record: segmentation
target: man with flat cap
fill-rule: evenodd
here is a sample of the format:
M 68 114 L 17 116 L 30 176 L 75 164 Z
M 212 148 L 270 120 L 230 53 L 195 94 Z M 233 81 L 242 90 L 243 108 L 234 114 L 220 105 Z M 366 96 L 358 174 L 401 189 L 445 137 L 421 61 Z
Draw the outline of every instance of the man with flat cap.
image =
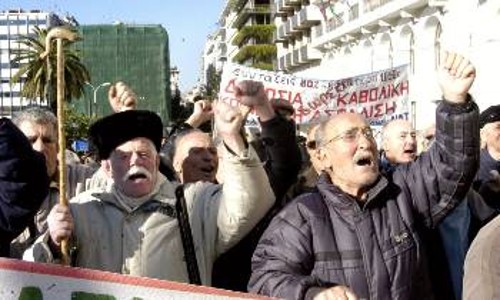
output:
M 496 209 L 500 209 L 500 139 L 500 105 L 495 105 L 489 107 L 480 114 L 480 130 L 482 149 L 480 153 L 480 165 L 473 186 L 483 197 L 486 202 L 492 207 Z
M 177 183 L 168 181 L 159 171 L 159 151 L 162 135 L 162 120 L 153 112 L 132 110 L 115 114 L 101 119 L 91 127 L 90 136 L 95 144 L 104 169 L 115 181 L 104 190 L 90 190 L 71 199 L 69 208 L 57 205 L 50 213 L 48 219 L 49 231 L 40 237 L 25 257 L 44 262 L 56 262 L 59 255 L 58 247 L 61 241 L 69 238 L 74 250 L 72 259 L 74 266 L 83 267 L 133 275 L 184 282 L 192 282 L 192 270 L 185 261 L 194 255 L 201 284 L 210 286 L 213 261 L 217 256 L 227 250 L 252 229 L 274 203 L 274 197 L 264 170 L 254 150 L 246 145 L 239 132 L 243 120 L 238 111 L 223 103 L 218 103 L 215 108 L 215 122 L 218 134 L 223 138 L 225 150 L 223 162 L 225 173 L 224 186 L 200 181 L 184 185 L 183 189 L 193 246 L 186 246 L 182 228 L 183 224 L 176 206 Z

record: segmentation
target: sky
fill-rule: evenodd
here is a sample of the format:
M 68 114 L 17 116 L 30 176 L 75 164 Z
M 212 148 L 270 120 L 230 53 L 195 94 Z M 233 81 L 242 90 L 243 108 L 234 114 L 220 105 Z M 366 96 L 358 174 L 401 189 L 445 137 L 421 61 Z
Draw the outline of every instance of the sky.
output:
M 186 91 L 195 85 L 199 76 L 202 51 L 208 35 L 218 28 L 217 23 L 224 4 L 226 0 L 114 0 L 16 0 L 0 0 L 0 11 L 20 8 L 26 10 L 37 9 L 54 12 L 62 16 L 70 13 L 81 25 L 94 24 L 110 24 L 116 21 L 120 21 L 124 23 L 147 24 L 162 24 L 169 34 L 170 58 L 171 67 L 177 66 L 180 72 L 180 85 L 181 91 Z

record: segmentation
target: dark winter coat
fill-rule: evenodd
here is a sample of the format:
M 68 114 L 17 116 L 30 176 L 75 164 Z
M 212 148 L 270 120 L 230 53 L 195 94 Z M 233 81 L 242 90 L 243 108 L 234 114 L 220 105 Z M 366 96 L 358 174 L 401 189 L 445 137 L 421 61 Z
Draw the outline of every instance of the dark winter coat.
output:
M 49 182 L 44 159 L 42 155 L 33 150 L 28 140 L 22 132 L 8 119 L 2 118 L 0 121 L 0 256 L 8 256 L 10 242 L 23 231 L 34 216 L 47 194 L 49 187 Z
M 444 102 L 438 106 L 436 120 L 436 144 L 413 163 L 397 168 L 394 172 L 380 177 L 369 191 L 366 202 L 360 203 L 330 183 L 326 176 L 322 177 L 318 186 L 318 192 L 304 195 L 289 205 L 274 219 L 259 243 L 252 259 L 252 274 L 249 285 L 250 292 L 288 299 L 308 299 L 313 297 L 317 287 L 329 287 L 340 285 L 349 286 L 360 299 L 433 299 L 428 274 L 425 250 L 420 237 L 421 228 L 434 228 L 442 218 L 463 199 L 469 188 L 478 166 L 479 146 L 478 108 L 472 101 L 462 105 L 455 105 Z
M 500 210 L 500 193 L 497 189 L 491 188 L 491 185 L 495 185 L 495 181 L 493 178 L 492 171 L 500 172 L 500 160 L 495 160 L 489 153 L 487 149 L 482 149 L 480 155 L 480 164 L 478 172 L 473 184 L 475 190 L 479 192 L 489 206 L 495 209 Z

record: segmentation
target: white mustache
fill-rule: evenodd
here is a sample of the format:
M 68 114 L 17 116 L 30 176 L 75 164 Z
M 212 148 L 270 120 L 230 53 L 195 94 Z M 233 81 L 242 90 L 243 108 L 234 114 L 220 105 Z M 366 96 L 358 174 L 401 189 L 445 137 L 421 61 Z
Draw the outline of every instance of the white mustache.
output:
M 131 167 L 124 176 L 123 175 L 122 181 L 126 181 L 126 180 L 130 179 L 131 176 L 136 175 L 144 175 L 148 180 L 152 180 L 152 173 L 150 172 L 145 168 L 141 166 L 135 166 L 135 165 Z

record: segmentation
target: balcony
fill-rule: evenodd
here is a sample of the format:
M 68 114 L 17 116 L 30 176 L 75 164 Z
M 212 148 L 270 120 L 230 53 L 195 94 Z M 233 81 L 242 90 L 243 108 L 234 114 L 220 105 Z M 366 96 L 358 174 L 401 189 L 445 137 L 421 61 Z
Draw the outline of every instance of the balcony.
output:
M 293 22 L 292 23 L 293 18 L 289 18 L 285 24 L 284 25 L 285 31 L 285 35 L 289 36 L 291 37 L 296 35 L 300 33 L 300 30 L 294 28 L 292 24 Z
M 223 41 L 225 41 L 227 36 L 227 32 L 226 28 L 222 27 L 221 29 L 220 27 L 218 34 Z
M 364 2 L 364 6 L 363 4 L 364 10 L 364 12 L 369 12 L 374 10 L 388 3 L 395 1 L 396 0 L 363 0 Z
M 334 17 L 327 20 L 325 24 L 326 29 L 326 33 L 331 32 L 344 25 L 345 23 L 344 19 L 343 14 L 341 14 L 334 16 Z
M 287 53 L 285 56 L 285 69 L 289 69 L 293 66 L 292 63 L 293 62 L 292 53 Z
M 318 7 L 316 6 L 310 5 L 305 7 L 301 10 L 300 11 L 298 15 L 298 26 L 303 29 L 306 29 L 312 27 L 312 26 L 320 24 L 323 17 Z
M 296 6 L 301 4 L 302 0 L 284 0 L 285 5 L 292 6 Z
M 313 27 L 312 26 L 311 33 L 312 37 L 316 38 L 321 37 L 324 33 L 324 31 L 323 24 L 320 24 Z
M 241 28 L 247 21 L 251 17 L 257 15 L 270 15 L 271 13 L 271 6 L 269 5 L 256 5 L 254 6 L 246 5 L 239 13 L 235 20 L 233 24 L 233 28 Z
M 290 22 L 291 22 L 292 30 L 299 31 L 301 29 L 299 25 L 299 19 L 298 15 L 294 15 L 293 17 L 289 18 Z
M 227 44 L 221 42 L 219 45 L 220 56 L 223 57 L 227 56 Z
M 318 50 L 309 45 L 305 45 L 300 48 L 300 62 L 303 63 L 309 63 L 317 60 L 321 60 L 322 58 L 322 53 Z
M 297 66 L 301 64 L 300 57 L 300 51 L 299 49 L 295 49 L 294 51 L 293 49 L 292 56 L 292 62 L 293 66 Z
M 283 15 L 287 13 L 288 12 L 293 12 L 293 6 L 290 6 L 285 4 L 285 0 L 276 0 L 275 3 L 275 13 L 278 15 Z
M 442 7 L 446 6 L 449 2 L 449 0 L 429 0 L 428 3 L 429 6 L 432 7 Z
M 282 43 L 287 41 L 285 34 L 284 36 L 284 31 L 283 27 L 279 27 L 276 31 L 273 32 L 273 43 Z
M 277 31 L 278 33 L 278 37 L 281 39 L 287 40 L 288 37 L 287 36 L 286 31 L 285 24 L 282 24 L 282 25 L 278 27 Z
M 285 64 L 286 60 L 284 59 L 287 57 L 283 56 L 279 58 L 278 63 L 278 67 L 277 69 L 282 71 L 287 69 Z
M 428 7 L 428 2 L 439 3 L 442 1 L 452 1 L 450 0 L 361 0 L 350 5 L 348 1 L 337 1 L 338 8 L 334 13 L 328 13 L 328 18 L 317 25 L 311 28 L 312 46 L 316 47 L 320 49 L 326 44 L 330 42 L 342 43 L 344 36 L 349 35 L 356 37 L 364 35 L 363 28 L 375 33 L 382 25 L 380 21 L 388 23 L 392 25 L 397 23 L 402 16 L 402 12 L 412 15 L 417 15 Z

